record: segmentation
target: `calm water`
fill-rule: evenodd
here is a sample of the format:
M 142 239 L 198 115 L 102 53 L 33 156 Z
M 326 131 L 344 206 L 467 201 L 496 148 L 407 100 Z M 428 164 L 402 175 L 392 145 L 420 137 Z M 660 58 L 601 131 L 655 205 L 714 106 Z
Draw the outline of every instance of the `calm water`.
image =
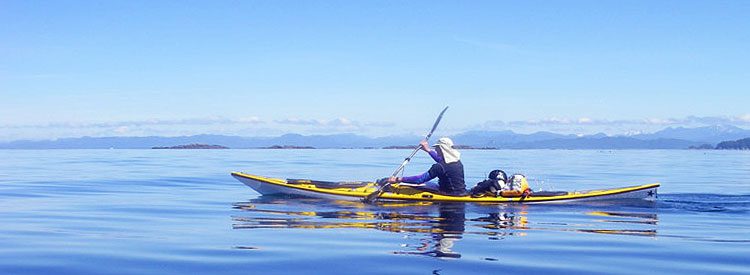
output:
M 199 274 L 336 273 L 395 273 L 424 274 L 573 272 L 578 273 L 750 273 L 750 152 L 692 151 L 569 151 L 563 150 L 463 151 L 467 180 L 472 186 L 494 168 L 525 173 L 536 190 L 578 190 L 661 182 L 659 201 L 652 203 L 549 205 L 507 205 L 384 203 L 377 205 L 323 200 L 261 196 L 228 175 L 232 170 L 284 178 L 310 178 L 322 180 L 365 180 L 388 176 L 408 152 L 397 150 L 182 150 L 0 150 L 0 274 L 160 274 L 190 272 Z M 407 174 L 420 173 L 428 167 L 428 158 L 422 155 L 407 167 Z

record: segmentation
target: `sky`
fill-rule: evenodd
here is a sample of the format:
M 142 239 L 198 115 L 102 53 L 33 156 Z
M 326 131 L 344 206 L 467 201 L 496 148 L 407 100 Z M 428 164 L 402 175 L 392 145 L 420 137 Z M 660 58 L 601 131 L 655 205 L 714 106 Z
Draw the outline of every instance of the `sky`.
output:
M 444 106 L 451 106 L 438 130 L 447 133 L 475 130 L 553 131 L 563 133 L 595 133 L 619 134 L 654 131 L 666 127 L 729 124 L 750 129 L 750 1 L 18 1 L 0 0 L 0 140 L 39 139 L 85 136 L 123 136 L 217 134 L 252 136 L 272 136 L 287 133 L 317 134 L 350 133 L 377 136 L 425 133 Z

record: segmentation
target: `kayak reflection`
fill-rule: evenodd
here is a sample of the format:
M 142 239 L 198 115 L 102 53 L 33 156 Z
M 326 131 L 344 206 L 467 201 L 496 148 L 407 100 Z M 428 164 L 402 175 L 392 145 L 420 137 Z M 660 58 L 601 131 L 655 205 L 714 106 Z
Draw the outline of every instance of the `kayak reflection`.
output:
M 392 252 L 396 254 L 421 255 L 445 258 L 461 258 L 456 245 L 467 236 L 483 236 L 488 240 L 502 240 L 507 238 L 527 236 L 531 231 L 568 231 L 572 232 L 637 236 L 657 236 L 656 228 L 658 217 L 653 208 L 645 208 L 623 209 L 636 211 L 623 211 L 622 207 L 610 212 L 602 205 L 592 206 L 513 205 L 419 202 L 379 202 L 375 205 L 349 201 L 336 201 L 307 198 L 297 198 L 262 196 L 245 202 L 235 203 L 233 207 L 239 210 L 238 214 L 232 217 L 234 229 L 263 229 L 282 228 L 305 229 L 330 229 L 339 228 L 362 229 L 372 229 L 403 234 L 402 251 Z M 572 213 L 576 218 L 566 223 L 564 218 L 548 221 L 561 211 L 564 215 Z M 529 214 L 536 214 L 537 222 L 530 222 Z

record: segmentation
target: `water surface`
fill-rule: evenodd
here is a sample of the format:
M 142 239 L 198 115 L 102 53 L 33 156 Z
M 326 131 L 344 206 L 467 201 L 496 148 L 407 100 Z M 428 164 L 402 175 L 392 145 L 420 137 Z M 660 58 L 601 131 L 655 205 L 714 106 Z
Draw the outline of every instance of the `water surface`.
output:
M 550 205 L 502 205 L 418 203 L 380 203 L 376 205 L 314 199 L 261 196 L 228 175 L 232 170 L 284 178 L 311 178 L 321 180 L 369 180 L 389 175 L 408 152 L 400 150 L 0 150 L 0 274 L 158 274 L 192 272 L 201 274 L 308 273 L 396 273 L 423 274 L 576 272 L 581 273 L 750 273 L 750 218 L 750 152 L 660 150 L 632 151 L 561 150 L 463 151 L 468 186 L 483 179 L 488 171 L 499 168 L 526 174 L 535 190 L 580 190 L 662 182 L 657 203 L 640 202 Z M 407 168 L 406 174 L 421 173 L 429 167 L 429 157 L 419 156 Z

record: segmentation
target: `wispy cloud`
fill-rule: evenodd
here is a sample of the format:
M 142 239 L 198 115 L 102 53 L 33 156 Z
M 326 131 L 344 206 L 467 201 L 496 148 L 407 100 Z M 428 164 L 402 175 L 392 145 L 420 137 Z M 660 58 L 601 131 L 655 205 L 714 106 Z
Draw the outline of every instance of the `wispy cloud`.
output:
M 365 122 L 355 121 L 347 118 L 343 118 L 327 119 L 311 119 L 289 118 L 274 120 L 275 123 L 282 125 L 312 126 L 313 127 L 335 127 L 348 128 L 371 127 L 391 127 L 395 125 L 394 123 L 390 122 Z
M 554 117 L 542 119 L 523 120 L 513 121 L 502 121 L 498 120 L 488 121 L 483 125 L 490 126 L 549 126 L 562 125 L 585 126 L 594 126 L 598 125 L 603 126 L 641 125 L 659 125 L 663 126 L 680 125 L 719 125 L 723 124 L 736 125 L 750 125 L 750 114 L 732 117 L 726 116 L 716 116 L 706 117 L 690 116 L 682 118 L 658 118 L 636 119 L 611 120 L 605 119 L 595 119 L 586 117 L 576 118 L 562 118 Z
M 690 116 L 683 118 L 654 119 L 648 119 L 647 122 L 651 124 L 664 125 L 719 125 L 723 124 L 734 125 L 750 125 L 750 114 L 744 114 L 746 115 L 734 116 L 708 116 L 706 117 Z
M 276 123 L 284 125 L 295 125 L 314 126 L 321 126 L 326 124 L 326 122 L 321 120 L 315 119 L 309 119 L 289 118 L 284 118 L 286 119 L 274 120 L 275 124 Z
M 622 134 L 646 132 L 650 132 L 662 129 L 666 127 L 696 127 L 712 125 L 721 125 L 750 126 L 750 114 L 735 116 L 708 116 L 704 117 L 696 116 L 691 116 L 680 118 L 662 118 L 628 119 L 613 120 L 609 119 L 599 119 L 587 117 L 573 118 L 566 118 L 554 117 L 539 119 L 508 121 L 495 120 L 471 127 L 468 129 L 493 130 L 512 130 L 520 132 L 550 131 L 564 133 L 586 133 L 603 132 L 611 134 Z
M 266 122 L 257 117 L 250 117 L 233 119 L 218 117 L 200 118 L 176 119 L 158 119 L 136 120 L 101 122 L 55 122 L 36 124 L 10 124 L 0 125 L 0 128 L 12 129 L 25 128 L 108 128 L 113 127 L 117 128 L 122 127 L 159 126 L 202 125 L 240 124 L 264 124 Z
M 341 117 L 332 119 L 307 119 L 291 118 L 272 120 L 266 120 L 253 116 L 238 118 L 211 117 L 205 118 L 170 119 L 155 119 L 97 122 L 56 122 L 32 124 L 0 124 L 0 140 L 35 139 L 51 139 L 63 137 L 96 136 L 140 136 L 157 135 L 170 136 L 204 134 L 215 134 L 259 136 L 288 133 L 318 134 L 351 132 L 381 134 L 377 132 L 396 125 L 391 122 L 370 121 L 363 122 Z

